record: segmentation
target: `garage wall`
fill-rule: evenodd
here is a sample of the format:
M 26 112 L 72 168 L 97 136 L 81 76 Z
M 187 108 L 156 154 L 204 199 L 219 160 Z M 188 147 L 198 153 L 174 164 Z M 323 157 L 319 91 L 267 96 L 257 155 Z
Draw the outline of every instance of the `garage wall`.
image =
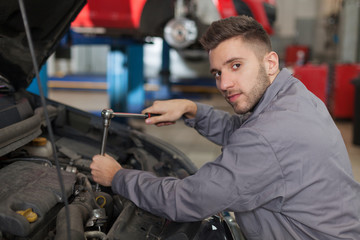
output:
M 359 51 L 359 42 L 360 26 L 359 28 L 360 20 L 359 22 L 360 16 L 360 0 L 344 0 L 343 10 L 341 16 L 340 43 L 339 54 L 339 58 L 340 62 L 349 63 L 356 62 L 360 62 Z
M 316 62 L 329 62 L 336 60 L 336 54 L 338 46 L 337 37 L 333 35 L 334 26 L 329 21 L 329 16 L 333 13 L 340 11 L 342 3 L 342 0 L 277 0 L 277 20 L 275 26 L 276 33 L 272 38 L 274 49 L 279 53 L 280 57 L 284 57 L 286 46 L 293 44 L 301 44 L 308 45 L 312 52 L 312 59 Z

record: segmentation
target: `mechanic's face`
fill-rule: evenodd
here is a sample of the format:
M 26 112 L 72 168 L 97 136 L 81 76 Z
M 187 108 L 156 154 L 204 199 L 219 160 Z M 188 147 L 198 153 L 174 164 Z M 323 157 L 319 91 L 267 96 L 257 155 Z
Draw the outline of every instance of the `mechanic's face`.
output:
M 244 43 L 241 38 L 236 37 L 227 40 L 219 44 L 216 48 L 211 50 L 209 53 L 210 66 L 211 72 L 215 78 L 217 87 L 227 101 L 233 108 L 236 113 L 241 114 L 249 112 L 258 102 L 267 88 L 272 82 L 269 77 L 265 68 L 264 61 L 259 61 L 259 60 L 250 44 Z

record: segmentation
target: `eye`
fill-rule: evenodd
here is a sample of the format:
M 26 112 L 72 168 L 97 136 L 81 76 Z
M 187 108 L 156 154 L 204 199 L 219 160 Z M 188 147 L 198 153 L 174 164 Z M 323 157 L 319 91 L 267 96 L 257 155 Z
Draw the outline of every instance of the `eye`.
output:
M 219 78 L 221 75 L 221 71 L 215 71 L 214 73 L 213 71 L 213 75 L 215 78 Z
M 233 64 L 232 67 L 233 70 L 239 69 L 238 68 L 242 65 L 238 63 L 237 64 Z

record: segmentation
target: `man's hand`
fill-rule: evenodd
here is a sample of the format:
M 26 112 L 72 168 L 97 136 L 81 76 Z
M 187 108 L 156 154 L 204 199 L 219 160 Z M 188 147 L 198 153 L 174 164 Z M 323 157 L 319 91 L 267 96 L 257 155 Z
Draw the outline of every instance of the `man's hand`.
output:
M 110 156 L 106 154 L 105 156 L 97 155 L 93 156 L 92 162 L 90 165 L 92 177 L 93 177 L 94 181 L 98 183 L 103 186 L 111 186 L 112 181 L 114 177 L 114 176 L 118 170 L 122 169 L 121 165 L 113 158 Z
M 189 100 L 181 99 L 173 99 L 175 100 L 159 101 L 154 101 L 153 105 L 143 110 L 142 113 L 146 113 L 161 114 L 160 116 L 151 117 L 145 120 L 145 124 L 154 124 L 157 126 L 164 126 L 173 124 L 180 118 L 184 115 L 187 118 L 195 118 L 196 113 L 197 111 L 197 107 L 195 103 Z

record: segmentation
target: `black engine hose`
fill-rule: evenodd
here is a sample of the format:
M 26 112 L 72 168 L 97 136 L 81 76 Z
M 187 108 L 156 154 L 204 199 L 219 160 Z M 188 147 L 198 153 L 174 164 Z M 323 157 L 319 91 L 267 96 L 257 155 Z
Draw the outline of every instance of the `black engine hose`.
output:
M 70 220 L 70 236 L 72 240 L 76 240 L 79 239 L 84 240 L 84 228 L 86 221 L 90 218 L 91 214 L 94 209 L 100 208 L 95 200 L 94 193 L 92 190 L 91 185 L 88 179 L 84 174 L 78 173 L 77 176 L 77 182 L 80 183 L 83 188 L 75 198 L 73 202 L 69 204 Z M 66 232 L 67 225 L 66 220 L 65 208 L 62 208 L 59 212 L 57 216 L 56 225 L 56 233 L 55 240 L 60 240 L 67 239 Z
M 84 222 L 89 218 L 90 214 L 88 209 L 82 204 L 71 204 L 67 207 L 69 208 L 70 216 L 70 235 L 72 240 L 84 240 Z M 58 213 L 57 217 L 56 228 L 56 233 L 55 240 L 60 240 L 67 239 L 67 233 L 66 229 L 67 225 L 65 212 L 65 208 L 64 208 Z

